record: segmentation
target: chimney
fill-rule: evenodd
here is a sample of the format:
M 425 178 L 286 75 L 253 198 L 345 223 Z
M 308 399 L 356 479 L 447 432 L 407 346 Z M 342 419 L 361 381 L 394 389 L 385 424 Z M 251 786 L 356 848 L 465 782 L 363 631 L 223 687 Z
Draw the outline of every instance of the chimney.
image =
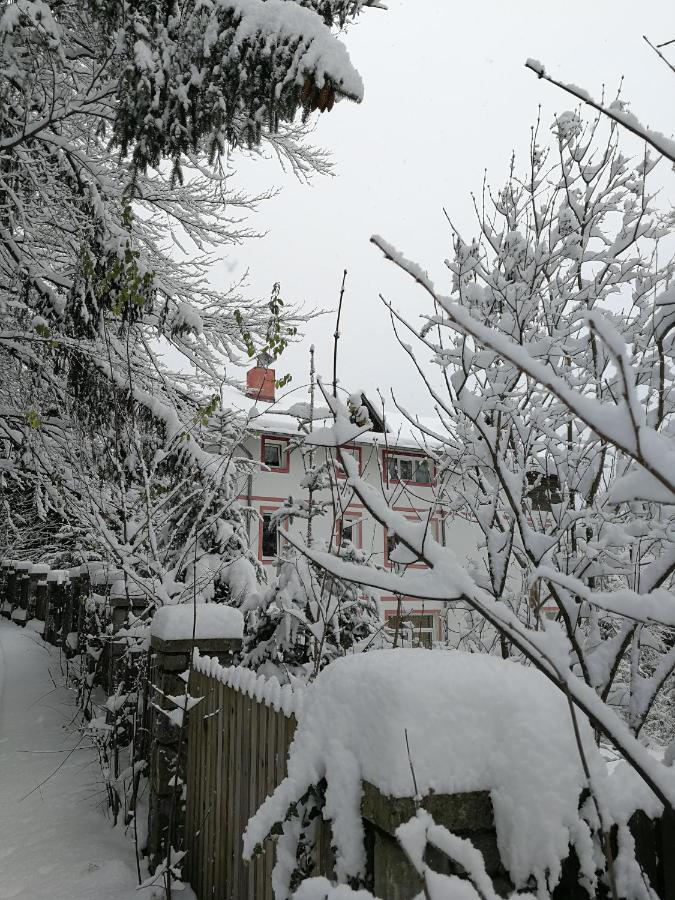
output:
M 259 359 L 259 364 L 247 372 L 246 396 L 250 398 L 256 400 L 273 403 L 275 400 L 275 370 L 261 365 Z

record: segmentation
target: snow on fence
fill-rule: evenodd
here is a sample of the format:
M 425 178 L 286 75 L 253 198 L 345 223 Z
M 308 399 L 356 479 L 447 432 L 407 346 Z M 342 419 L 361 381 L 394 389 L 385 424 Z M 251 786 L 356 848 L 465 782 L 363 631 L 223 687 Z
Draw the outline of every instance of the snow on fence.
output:
M 168 632 L 159 620 L 150 644 L 154 667 L 153 685 L 159 689 L 154 708 L 170 715 L 154 714 L 150 723 L 152 739 L 150 840 L 156 831 L 155 860 L 160 859 L 167 834 L 166 808 L 175 794 L 175 774 L 186 781 L 185 827 L 178 827 L 174 846 L 185 849 L 184 874 L 200 900 L 272 900 L 273 845 L 269 837 L 250 862 L 243 860 L 243 836 L 250 819 L 286 779 L 289 750 L 299 723 L 296 757 L 312 718 L 324 716 L 327 735 L 336 730 L 350 740 L 370 741 L 360 728 L 340 723 L 314 698 L 243 668 L 222 663 L 233 658 L 239 638 L 238 623 L 229 621 L 214 630 L 215 609 L 202 621 L 179 623 L 173 614 Z M 72 657 L 77 651 L 88 604 L 107 611 L 110 630 L 100 636 L 110 644 L 109 666 L 100 667 L 97 651 L 93 655 L 103 687 L 113 685 L 116 641 L 124 640 L 124 629 L 135 617 L 140 600 L 114 589 L 119 573 L 89 566 L 58 570 L 24 560 L 1 559 L 0 564 L 0 614 L 38 633 Z M 368 870 L 383 877 L 388 887 L 379 894 L 389 900 L 408 900 L 418 892 L 413 871 L 408 882 L 402 875 L 401 854 L 392 827 L 412 815 L 411 798 L 398 796 L 389 780 L 394 767 L 378 753 L 374 770 L 362 772 L 363 797 L 359 813 L 369 837 Z M 675 817 L 653 810 L 622 811 L 635 844 L 638 864 L 661 900 L 675 900 Z M 452 794 L 450 782 L 422 800 L 441 824 L 483 846 L 494 845 L 494 817 L 491 797 L 486 790 Z M 182 678 L 195 645 L 204 653 L 217 653 L 220 659 L 193 653 L 188 692 L 197 702 L 186 721 L 183 765 L 180 741 L 174 746 L 180 727 L 171 700 L 186 687 Z M 574 864 L 551 894 L 554 900 L 566 900 L 579 894 Z M 332 875 L 332 855 L 327 832 L 319 834 L 319 873 Z M 381 738 L 396 717 L 384 705 L 378 717 L 362 716 Z M 377 698 L 388 697 L 395 673 L 389 673 L 380 689 L 373 691 L 373 676 L 359 678 L 358 685 L 368 684 Z M 398 691 L 392 694 L 406 711 L 414 708 L 427 691 L 415 690 L 412 698 Z M 366 701 L 360 690 L 349 688 L 345 710 Z M 370 666 L 377 659 L 375 654 L 352 658 L 351 666 Z M 423 759 L 413 743 L 417 776 L 424 774 Z M 334 681 L 342 667 L 333 665 L 322 680 Z M 616 825 L 610 838 L 614 856 L 619 850 Z M 499 877 L 501 864 L 495 845 L 495 874 Z M 442 655 L 433 662 L 451 664 L 452 658 Z M 396 663 L 400 657 L 386 656 L 387 663 Z M 452 733 L 469 733 L 468 726 Z M 384 740 L 389 751 L 394 743 Z M 153 832 L 153 809 L 157 826 Z
M 272 900 L 273 849 L 269 840 L 263 851 L 249 864 L 242 859 L 242 836 L 249 819 L 286 776 L 286 760 L 302 704 L 302 693 L 240 667 L 224 667 L 215 660 L 196 653 L 188 687 L 190 696 L 202 698 L 190 716 L 187 728 L 188 740 L 185 876 L 199 898 L 215 897 L 232 900 Z

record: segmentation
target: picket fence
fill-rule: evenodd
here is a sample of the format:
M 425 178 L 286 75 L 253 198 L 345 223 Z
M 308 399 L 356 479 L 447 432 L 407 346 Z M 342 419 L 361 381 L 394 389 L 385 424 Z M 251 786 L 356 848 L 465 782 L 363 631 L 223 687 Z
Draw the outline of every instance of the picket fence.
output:
M 288 749 L 292 740 L 303 695 L 244 669 L 221 667 L 215 660 L 195 654 L 189 685 L 190 696 L 202 698 L 191 712 L 187 729 L 188 760 L 186 778 L 185 875 L 200 900 L 273 900 L 272 884 L 273 848 L 270 840 L 250 864 L 242 859 L 242 836 L 249 819 L 285 777 Z

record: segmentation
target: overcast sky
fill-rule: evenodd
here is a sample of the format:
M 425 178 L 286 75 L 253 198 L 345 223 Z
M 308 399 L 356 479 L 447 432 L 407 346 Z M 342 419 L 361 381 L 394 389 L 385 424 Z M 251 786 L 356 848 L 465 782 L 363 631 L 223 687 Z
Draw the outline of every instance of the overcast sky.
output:
M 308 187 L 280 174 L 277 167 L 261 163 L 243 167 L 241 184 L 257 191 L 272 184 L 283 188 L 277 197 L 264 205 L 251 224 L 269 234 L 234 251 L 213 275 L 222 285 L 249 269 L 249 293 L 267 297 L 274 281 L 281 282 L 283 296 L 311 307 L 335 307 L 343 268 L 349 271 L 341 332 L 340 377 L 345 388 L 394 390 L 407 406 L 428 413 L 431 405 L 392 336 L 388 318 L 377 295 L 381 292 L 412 318 L 427 310 L 424 297 L 369 244 L 370 234 L 379 233 L 420 264 L 444 287 L 448 286 L 443 260 L 452 253 L 443 205 L 468 237 L 474 233 L 470 192 L 480 192 L 485 170 L 492 185 L 499 187 L 505 179 L 512 150 L 525 163 L 531 128 L 541 103 L 545 138 L 553 115 L 573 107 L 571 99 L 524 68 L 527 56 L 541 60 L 552 74 L 599 94 L 604 82 L 613 92 L 624 75 L 624 95 L 642 121 L 671 135 L 675 128 L 675 79 L 642 40 L 643 33 L 657 42 L 675 37 L 675 5 L 669 0 L 583 0 L 453 3 L 448 0 L 388 0 L 389 11 L 366 10 L 342 38 L 365 82 L 365 100 L 360 106 L 344 101 L 318 119 L 314 141 L 332 151 L 336 176 L 315 179 Z M 287 352 L 276 366 L 279 373 L 292 372 L 295 386 L 306 382 L 309 343 L 316 344 L 318 367 L 328 378 L 332 367 L 333 315 L 309 323 L 305 341 Z M 672 174 L 662 165 L 664 203 L 675 198 Z M 640 153 L 640 145 L 626 135 L 626 153 Z

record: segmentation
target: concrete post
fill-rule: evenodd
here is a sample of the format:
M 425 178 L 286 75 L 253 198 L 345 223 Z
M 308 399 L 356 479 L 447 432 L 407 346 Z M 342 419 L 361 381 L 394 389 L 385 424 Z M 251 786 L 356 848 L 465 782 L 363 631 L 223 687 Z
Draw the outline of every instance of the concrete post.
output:
M 49 565 L 44 564 L 34 565 L 31 571 L 31 580 L 32 584 L 31 599 L 29 606 L 29 617 L 30 627 L 39 634 L 44 635 L 48 613 L 48 584 L 47 580 L 50 570 Z
M 45 640 L 53 644 L 58 643 L 62 625 L 69 579 L 67 570 L 51 570 L 47 576 L 48 597 L 47 608 L 47 617 L 45 625 Z
M 128 597 L 123 580 L 118 579 L 112 584 L 106 607 L 107 634 L 101 636 L 103 653 L 99 670 L 101 680 L 107 693 L 112 695 L 119 686 L 123 690 L 125 677 L 120 667 L 120 662 L 129 646 L 128 640 L 120 637 L 119 633 L 129 622 L 134 620 L 144 613 L 148 605 L 148 597 L 131 590 Z
M 11 616 L 12 620 L 21 625 L 25 625 L 27 617 L 30 582 L 29 572 L 33 564 L 29 561 L 22 560 L 15 563 L 16 579 L 16 588 L 15 601 Z
M 150 759 L 150 782 L 148 852 L 152 870 L 166 857 L 170 831 L 171 847 L 180 848 L 183 842 L 185 805 L 184 782 L 187 759 L 187 732 L 160 710 L 174 711 L 177 707 L 167 697 L 185 695 L 185 680 L 182 676 L 189 668 L 191 656 L 195 648 L 204 654 L 217 657 L 223 665 L 231 665 L 241 646 L 241 628 L 231 629 L 231 615 L 224 633 L 237 636 L 219 637 L 202 637 L 198 628 L 195 640 L 190 637 L 165 638 L 153 633 L 151 628 L 151 689 L 154 694 L 150 719 L 151 742 Z M 190 606 L 164 608 L 159 612 L 167 613 L 171 610 L 190 611 Z M 221 606 L 224 613 L 230 614 L 237 611 Z M 211 613 L 218 604 L 208 604 Z M 177 807 L 172 816 L 174 801 Z M 178 789 L 174 786 L 178 778 Z
M 413 798 L 396 798 L 385 796 L 371 784 L 364 782 L 361 811 L 365 829 L 368 858 L 368 869 L 373 893 L 388 900 L 411 900 L 423 890 L 418 874 L 402 850 L 395 836 L 396 829 L 415 815 L 415 804 Z M 451 795 L 429 794 L 421 799 L 421 806 L 432 815 L 436 824 L 447 827 L 452 833 L 469 840 L 481 852 L 497 893 L 505 894 L 513 890 L 499 856 L 490 794 L 486 790 Z M 463 875 L 461 868 L 453 865 L 446 856 L 431 848 L 427 848 L 426 858 L 431 868 L 442 874 Z
M 6 618 L 10 618 L 12 611 L 16 589 L 16 577 L 15 564 L 13 560 L 5 558 L 0 565 L 1 569 L 2 583 L 2 589 L 0 597 L 0 614 Z
M 89 593 L 89 574 L 85 565 L 69 569 L 70 583 L 71 588 L 67 596 L 61 630 L 61 646 L 66 656 L 71 657 L 77 653 L 79 644 L 79 628 L 81 617 L 81 608 Z

